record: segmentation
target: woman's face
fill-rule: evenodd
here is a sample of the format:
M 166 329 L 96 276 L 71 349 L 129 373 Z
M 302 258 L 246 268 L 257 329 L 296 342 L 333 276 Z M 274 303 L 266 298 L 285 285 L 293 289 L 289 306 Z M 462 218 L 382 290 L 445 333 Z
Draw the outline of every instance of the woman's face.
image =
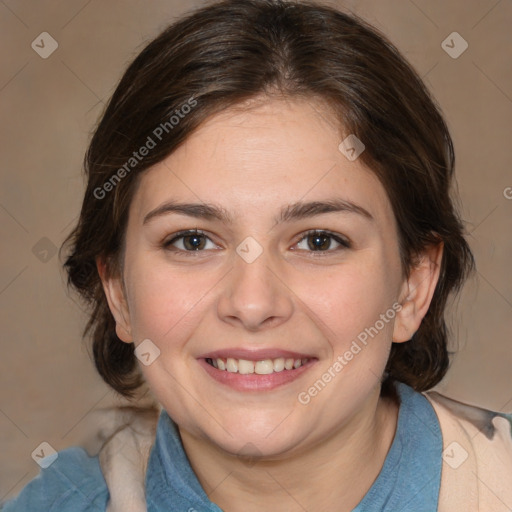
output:
M 126 310 L 116 315 L 120 337 L 141 346 L 143 374 L 156 397 L 181 428 L 234 454 L 247 447 L 255 453 L 273 456 L 312 446 L 350 421 L 377 395 L 392 341 L 397 308 L 405 285 L 400 265 L 396 224 L 387 195 L 377 178 L 357 159 L 351 162 L 339 149 L 341 139 L 319 103 L 270 100 L 266 105 L 244 111 L 228 110 L 211 118 L 168 158 L 146 172 L 131 204 L 127 229 L 125 266 Z M 212 366 L 206 359 L 219 356 L 232 371 L 237 364 L 243 372 L 255 367 L 258 373 L 235 373 Z M 301 369 L 280 369 L 290 359 L 310 359 Z M 328 202 L 340 206 L 334 211 L 306 204 Z M 177 232 L 198 229 L 202 233 L 178 238 Z M 174 210 L 171 205 L 194 204 L 187 212 Z M 306 235 L 311 229 L 329 232 Z

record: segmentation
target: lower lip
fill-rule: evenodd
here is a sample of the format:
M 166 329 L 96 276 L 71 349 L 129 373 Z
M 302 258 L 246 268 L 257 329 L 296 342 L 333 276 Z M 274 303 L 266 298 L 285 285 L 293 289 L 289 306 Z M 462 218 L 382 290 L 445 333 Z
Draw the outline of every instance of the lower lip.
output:
M 204 359 L 197 360 L 210 376 L 217 381 L 238 391 L 268 391 L 291 382 L 297 379 L 311 368 L 317 361 L 317 359 L 310 359 L 307 363 L 296 369 L 290 370 L 284 370 L 280 372 L 274 372 L 270 374 L 261 375 L 257 374 L 242 374 L 229 372 L 226 370 L 219 370 L 208 363 Z

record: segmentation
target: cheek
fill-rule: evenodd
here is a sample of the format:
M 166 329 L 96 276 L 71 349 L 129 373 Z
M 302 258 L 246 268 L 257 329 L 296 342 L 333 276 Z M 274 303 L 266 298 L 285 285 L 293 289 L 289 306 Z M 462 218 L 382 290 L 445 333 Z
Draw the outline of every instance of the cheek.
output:
M 393 281 L 394 272 L 380 259 L 369 253 L 364 257 L 360 256 L 356 263 L 338 266 L 334 271 L 317 275 L 307 279 L 301 278 L 302 284 L 297 287 L 297 294 L 318 318 L 321 325 L 325 327 L 325 335 L 330 339 L 334 337 L 337 345 L 344 345 L 351 342 L 359 333 L 372 326 L 392 305 L 395 297 L 394 290 L 396 285 Z M 382 330 L 386 332 L 391 326 L 387 324 Z
M 152 338 L 159 340 L 171 337 L 177 338 L 172 333 L 181 332 L 193 321 L 198 322 L 196 317 L 200 310 L 201 298 L 205 295 L 205 291 L 211 288 L 213 284 L 209 284 L 210 278 L 204 273 L 188 273 L 179 269 L 170 270 L 168 265 L 154 257 L 151 262 L 135 261 L 130 272 L 127 272 L 130 285 L 129 291 L 132 327 L 137 339 Z

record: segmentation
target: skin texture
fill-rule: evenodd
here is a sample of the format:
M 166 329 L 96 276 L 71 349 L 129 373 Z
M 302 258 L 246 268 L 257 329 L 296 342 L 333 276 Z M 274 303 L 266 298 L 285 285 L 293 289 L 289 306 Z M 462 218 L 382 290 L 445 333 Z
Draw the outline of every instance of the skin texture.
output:
M 395 434 L 398 411 L 397 404 L 380 398 L 380 382 L 392 342 L 407 342 L 418 328 L 430 302 L 437 281 L 442 246 L 427 248 L 407 280 L 400 266 L 396 224 L 386 192 L 375 176 L 358 160 L 350 161 L 337 149 L 342 139 L 321 103 L 312 101 L 271 99 L 248 108 L 230 109 L 210 118 L 169 157 L 144 173 L 129 210 L 123 277 L 107 276 L 101 260 L 98 267 L 120 339 L 137 345 L 147 337 L 160 349 L 160 357 L 141 369 L 153 393 L 178 426 L 190 463 L 211 500 L 227 511 L 286 510 L 351 510 L 363 497 L 379 473 Z M 238 392 L 214 381 L 199 364 L 196 358 L 209 351 L 232 347 L 285 349 L 313 355 L 319 360 L 298 379 L 271 391 Z M 307 406 L 296 397 L 315 383 L 350 346 L 353 340 L 396 303 L 402 308 Z M 367 210 L 373 219 L 351 212 L 328 213 L 274 225 L 274 217 L 284 205 L 300 201 L 322 201 L 340 197 Z M 217 203 L 233 216 L 232 224 L 175 214 L 160 215 L 143 224 L 145 215 L 170 199 L 182 202 Z M 163 245 L 178 231 L 197 228 L 205 232 L 201 251 L 190 250 L 191 240 L 180 239 L 166 249 Z M 327 230 L 350 241 L 349 249 L 328 237 L 321 249 L 315 250 L 314 237 L 304 235 L 310 229 Z M 235 251 L 247 236 L 255 238 L 263 252 L 250 264 Z M 251 463 L 236 454 L 242 452 L 251 456 Z

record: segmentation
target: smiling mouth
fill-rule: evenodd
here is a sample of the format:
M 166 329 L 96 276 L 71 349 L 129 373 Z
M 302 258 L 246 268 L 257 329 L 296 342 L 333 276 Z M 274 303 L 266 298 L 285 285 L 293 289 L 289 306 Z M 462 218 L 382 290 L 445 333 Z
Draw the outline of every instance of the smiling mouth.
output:
M 298 359 L 280 357 L 275 359 L 267 359 L 256 361 L 232 358 L 206 358 L 205 360 L 208 364 L 221 371 L 225 371 L 231 373 L 238 373 L 243 375 L 253 374 L 266 375 L 274 373 L 293 371 L 301 367 L 311 360 L 310 358 Z

